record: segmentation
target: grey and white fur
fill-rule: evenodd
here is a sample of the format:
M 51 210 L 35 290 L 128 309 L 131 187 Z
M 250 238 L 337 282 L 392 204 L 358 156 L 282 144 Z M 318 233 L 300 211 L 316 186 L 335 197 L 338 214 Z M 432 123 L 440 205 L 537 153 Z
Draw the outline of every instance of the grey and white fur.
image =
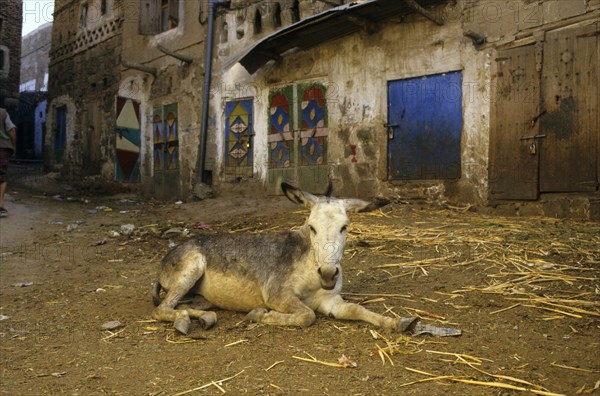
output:
M 346 302 L 341 297 L 343 281 L 341 263 L 345 243 L 349 212 L 369 211 L 389 203 L 383 199 L 370 202 L 357 199 L 341 199 L 330 197 L 331 187 L 325 197 L 318 197 L 285 183 L 281 183 L 282 191 L 293 202 L 309 206 L 311 211 L 305 223 L 299 229 L 278 233 L 256 234 L 226 234 L 203 236 L 192 239 L 170 251 L 161 262 L 157 281 L 154 286 L 153 299 L 156 306 L 152 314 L 156 320 L 174 322 L 174 327 L 183 334 L 188 334 L 192 318 L 200 319 L 206 329 L 216 324 L 216 313 L 207 309 L 216 308 L 245 312 L 247 320 L 273 325 L 310 326 L 316 319 L 316 312 L 338 319 L 365 321 L 388 330 L 405 331 L 416 322 L 415 318 L 391 318 L 373 312 L 360 305 Z M 180 304 L 186 296 L 196 296 L 194 306 Z M 160 298 L 161 289 L 167 292 L 164 298 Z

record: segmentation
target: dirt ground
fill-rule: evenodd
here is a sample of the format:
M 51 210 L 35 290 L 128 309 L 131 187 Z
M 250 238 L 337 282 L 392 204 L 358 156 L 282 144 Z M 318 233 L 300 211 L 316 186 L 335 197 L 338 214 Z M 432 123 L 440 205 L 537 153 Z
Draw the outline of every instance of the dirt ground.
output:
M 201 233 L 274 231 L 300 225 L 307 213 L 283 198 L 256 199 L 229 197 L 180 204 L 145 201 L 133 196 L 97 196 L 90 193 L 64 190 L 59 197 L 13 186 L 7 199 L 10 216 L 0 219 L 0 391 L 1 395 L 141 395 L 220 394 L 431 395 L 600 394 L 600 224 L 541 218 L 501 218 L 463 210 L 396 202 L 374 213 L 352 215 L 344 262 L 345 297 L 386 315 L 421 315 L 423 323 L 462 329 L 462 337 L 407 336 L 375 333 L 370 325 L 318 317 L 316 324 L 306 329 L 274 327 L 244 323 L 242 313 L 219 311 L 217 327 L 205 331 L 196 323 L 189 336 L 176 335 L 170 324 L 151 321 L 151 287 L 158 263 L 171 246 Z M 337 363 L 342 354 L 357 364 L 355 368 L 341 368 L 321 363 Z M 112 237 L 125 223 L 135 225 L 132 235 Z M 110 321 L 121 321 L 123 328 L 103 330 L 102 325 Z

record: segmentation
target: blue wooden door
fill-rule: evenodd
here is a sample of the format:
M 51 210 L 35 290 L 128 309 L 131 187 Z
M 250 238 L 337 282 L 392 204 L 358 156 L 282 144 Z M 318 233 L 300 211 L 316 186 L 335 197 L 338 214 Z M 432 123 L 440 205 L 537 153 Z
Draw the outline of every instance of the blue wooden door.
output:
M 390 179 L 409 180 L 444 179 L 455 179 L 460 177 L 460 142 L 462 126 L 462 72 L 447 73 L 388 82 L 388 175 Z

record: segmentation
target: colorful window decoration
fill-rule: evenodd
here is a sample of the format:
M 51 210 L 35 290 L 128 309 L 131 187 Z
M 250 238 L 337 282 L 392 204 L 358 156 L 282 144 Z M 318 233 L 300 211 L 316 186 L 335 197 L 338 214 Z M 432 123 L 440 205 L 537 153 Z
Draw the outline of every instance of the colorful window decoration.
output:
M 140 179 L 140 147 L 141 143 L 140 132 L 140 103 L 133 100 L 122 97 L 117 97 L 116 106 L 116 148 L 115 177 L 117 181 L 128 182 L 138 182 Z
M 171 104 L 166 106 L 154 109 L 153 116 L 153 131 L 154 153 L 154 171 L 174 170 L 178 170 L 178 156 L 179 152 L 178 141 L 178 113 L 177 104 Z
M 322 84 L 315 83 L 311 84 L 302 84 L 298 85 L 297 90 L 299 111 L 300 139 L 300 164 L 305 166 L 308 165 L 322 165 L 326 164 L 327 135 L 328 133 L 326 97 L 326 88 Z
M 154 170 L 162 170 L 164 166 L 164 139 L 162 117 L 162 109 L 159 109 L 159 115 L 156 110 L 153 116 L 153 130 L 154 152 Z
M 253 107 L 252 100 L 240 100 L 227 102 L 225 108 L 225 147 L 226 151 L 225 156 L 225 168 L 233 168 L 252 167 L 253 161 L 253 122 L 252 118 L 253 114 Z
M 269 118 L 269 133 L 268 137 L 269 151 L 269 166 L 271 169 L 282 168 L 289 168 L 293 163 L 293 127 L 292 123 L 293 119 L 292 108 L 291 103 L 293 103 L 293 88 L 290 86 L 282 89 L 271 91 L 270 95 Z

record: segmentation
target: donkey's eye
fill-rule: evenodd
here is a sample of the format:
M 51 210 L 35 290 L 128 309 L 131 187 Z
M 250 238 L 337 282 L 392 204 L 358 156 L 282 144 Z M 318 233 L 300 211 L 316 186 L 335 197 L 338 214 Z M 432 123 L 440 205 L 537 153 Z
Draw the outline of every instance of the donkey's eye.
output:
M 347 229 L 347 225 L 345 225 L 341 228 L 340 233 L 341 233 L 345 232 Z
M 311 225 L 309 225 L 310 231 L 315 234 L 316 234 L 316 232 L 315 228 Z

